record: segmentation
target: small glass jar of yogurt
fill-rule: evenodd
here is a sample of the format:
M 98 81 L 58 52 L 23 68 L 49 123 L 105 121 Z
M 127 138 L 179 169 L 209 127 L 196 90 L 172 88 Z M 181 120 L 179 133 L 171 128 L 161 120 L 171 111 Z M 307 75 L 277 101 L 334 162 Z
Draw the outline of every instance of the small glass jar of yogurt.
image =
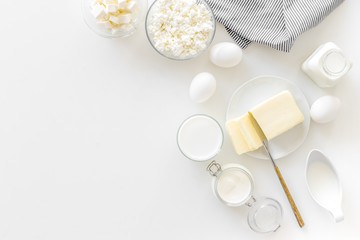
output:
M 211 176 L 213 176 L 212 187 L 215 196 L 224 204 L 231 207 L 237 207 L 245 205 L 250 207 L 247 218 L 248 224 L 253 231 L 260 233 L 274 232 L 279 228 L 282 217 L 282 208 L 279 202 L 270 198 L 260 198 L 256 199 L 253 195 L 254 187 L 254 182 L 251 173 L 243 166 L 239 164 L 226 164 L 222 166 L 214 160 L 208 165 L 207 169 Z

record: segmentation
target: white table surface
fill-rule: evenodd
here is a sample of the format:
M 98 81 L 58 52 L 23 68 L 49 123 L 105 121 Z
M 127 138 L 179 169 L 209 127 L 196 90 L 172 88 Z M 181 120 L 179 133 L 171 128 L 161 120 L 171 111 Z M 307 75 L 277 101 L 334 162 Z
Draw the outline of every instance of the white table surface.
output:
M 359 1 L 346 1 L 318 26 L 299 37 L 290 53 L 285 53 L 255 44 L 246 49 L 241 64 L 231 69 L 223 69 L 210 64 L 208 51 L 198 58 L 190 61 L 178 62 L 165 59 L 153 50 L 147 41 L 143 27 L 130 38 L 112 40 L 101 38 L 89 30 L 81 18 L 80 1 L 66 0 L 60 2 L 22 1 L 1 1 L 0 82 L 0 240 L 61 239 L 113 240 L 117 239 L 360 239 L 360 148 L 359 143 L 360 123 L 360 54 Z M 323 125 L 312 122 L 307 140 L 296 152 L 277 162 L 307 225 L 300 229 L 269 161 L 235 155 L 227 135 L 222 150 L 216 159 L 222 163 L 236 162 L 245 165 L 253 174 L 256 186 L 255 195 L 275 198 L 282 204 L 284 211 L 282 226 L 276 233 L 263 235 L 252 232 L 246 222 L 247 207 L 231 208 L 222 205 L 212 194 L 210 184 L 211 178 L 205 170 L 206 163 L 197 163 L 185 159 L 178 150 L 175 139 L 178 126 L 188 116 L 195 113 L 204 113 L 213 116 L 224 126 L 226 107 L 233 91 L 247 80 L 262 74 L 278 75 L 295 83 L 302 89 L 310 104 L 321 95 L 331 94 L 341 98 L 342 108 L 336 121 Z M 306 156 L 312 148 L 319 148 L 329 155 L 342 180 L 345 221 L 336 224 L 328 212 L 317 205 L 310 196 L 306 187 L 304 174 Z M 334 40 L 353 61 L 353 69 L 340 84 L 331 89 L 319 89 L 300 69 L 301 64 L 321 43 Z M 205 104 L 196 104 L 190 101 L 188 91 L 191 80 L 198 72 L 208 71 L 216 77 L 218 86 L 215 95 Z M 213 44 L 223 41 L 232 41 L 219 23 Z

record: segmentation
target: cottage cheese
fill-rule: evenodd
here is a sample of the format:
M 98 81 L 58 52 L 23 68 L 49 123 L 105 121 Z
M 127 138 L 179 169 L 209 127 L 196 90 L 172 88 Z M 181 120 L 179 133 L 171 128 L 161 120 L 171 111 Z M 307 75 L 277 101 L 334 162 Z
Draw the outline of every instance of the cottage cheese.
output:
M 205 5 L 196 3 L 196 0 L 158 0 L 154 5 L 148 20 L 148 29 L 149 35 L 155 48 L 162 53 L 169 56 L 179 58 L 188 58 L 197 54 L 206 48 L 212 36 L 214 29 L 214 22 L 212 14 Z

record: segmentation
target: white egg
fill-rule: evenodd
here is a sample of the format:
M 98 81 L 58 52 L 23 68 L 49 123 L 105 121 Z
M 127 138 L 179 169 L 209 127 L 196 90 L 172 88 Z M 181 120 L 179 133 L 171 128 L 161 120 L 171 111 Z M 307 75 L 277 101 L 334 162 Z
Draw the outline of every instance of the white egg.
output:
M 210 57 L 211 62 L 216 65 L 220 67 L 228 68 L 233 67 L 240 63 L 242 56 L 243 55 L 242 50 L 237 44 L 229 42 L 222 42 L 215 45 L 211 48 Z
M 339 99 L 335 97 L 331 96 L 323 96 L 318 99 L 312 104 L 310 112 L 312 120 L 318 123 L 327 123 L 333 121 L 336 117 L 340 108 L 341 103 Z
M 193 79 L 190 86 L 190 98 L 194 101 L 198 103 L 201 103 L 207 101 L 214 93 L 216 89 L 216 81 L 215 77 L 211 74 L 207 72 L 203 72 L 196 75 Z

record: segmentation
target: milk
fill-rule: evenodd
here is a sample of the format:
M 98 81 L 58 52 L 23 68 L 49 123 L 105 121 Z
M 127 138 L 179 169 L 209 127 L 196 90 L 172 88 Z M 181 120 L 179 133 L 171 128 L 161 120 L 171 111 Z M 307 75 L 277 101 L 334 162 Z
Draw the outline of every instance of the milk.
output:
M 215 156 L 220 150 L 222 146 L 223 140 L 223 133 L 221 128 L 219 124 L 212 118 L 208 116 L 204 115 L 196 115 L 187 119 L 182 125 L 179 130 L 178 135 L 178 144 L 181 151 L 185 156 L 193 160 L 198 161 L 203 161 L 208 160 Z
M 344 220 L 344 214 L 341 207 L 342 195 L 342 190 L 339 178 L 334 167 L 331 162 L 320 150 L 314 149 L 309 153 L 306 166 L 306 178 L 309 191 L 314 200 L 321 206 L 330 211 L 333 216 L 335 221 L 338 222 Z
M 338 180 L 334 172 L 330 166 L 322 162 L 318 162 L 314 161 L 309 167 L 307 175 L 308 184 L 311 191 L 314 197 L 315 198 L 324 205 L 331 208 L 334 204 L 336 205 L 338 201 L 337 200 L 339 197 L 340 188 Z
M 314 52 L 302 65 L 302 70 L 320 87 L 331 87 L 335 86 L 346 73 L 350 70 L 351 66 L 350 60 L 346 58 L 342 50 L 338 46 L 331 42 L 327 42 L 317 48 Z

